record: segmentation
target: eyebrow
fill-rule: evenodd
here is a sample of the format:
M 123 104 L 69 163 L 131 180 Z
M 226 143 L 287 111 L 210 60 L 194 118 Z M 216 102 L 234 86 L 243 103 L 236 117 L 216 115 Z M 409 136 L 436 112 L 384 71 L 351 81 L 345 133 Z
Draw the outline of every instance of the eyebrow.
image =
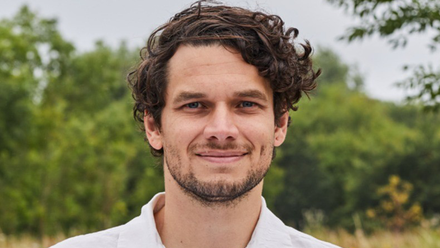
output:
M 178 104 L 182 102 L 187 102 L 185 101 L 191 100 L 205 98 L 207 95 L 204 93 L 196 92 L 184 91 L 180 93 L 179 93 L 175 99 L 174 98 L 173 104 L 177 105 Z M 267 101 L 268 100 L 265 94 L 260 91 L 256 90 L 246 90 L 237 92 L 233 93 L 234 97 L 247 98 L 253 98 L 258 99 L 263 101 Z
M 197 92 L 182 91 L 184 92 L 179 93 L 177 97 L 174 99 L 173 103 L 175 104 L 179 104 L 179 103 L 187 101 L 193 99 L 198 99 L 206 97 L 206 94 Z
M 263 101 L 267 101 L 268 100 L 265 94 L 260 91 L 256 90 L 244 90 L 246 91 L 235 92 L 234 95 L 235 97 L 239 97 L 252 98 L 258 99 Z

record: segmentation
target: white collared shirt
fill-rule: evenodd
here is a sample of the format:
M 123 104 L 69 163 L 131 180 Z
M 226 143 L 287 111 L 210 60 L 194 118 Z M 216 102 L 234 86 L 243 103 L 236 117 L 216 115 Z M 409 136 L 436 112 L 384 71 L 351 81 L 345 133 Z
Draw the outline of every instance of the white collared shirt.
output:
M 51 248 L 165 248 L 162 242 L 155 225 L 154 213 L 160 210 L 165 204 L 165 193 L 159 193 L 154 196 L 150 202 L 142 207 L 141 215 L 133 219 L 129 222 L 123 225 L 98 232 L 74 237 L 59 243 Z M 287 226 L 268 209 L 263 197 L 262 202 L 262 207 L 258 222 L 255 228 L 250 241 L 246 247 L 247 248 L 339 248 L 329 243 L 320 240 Z

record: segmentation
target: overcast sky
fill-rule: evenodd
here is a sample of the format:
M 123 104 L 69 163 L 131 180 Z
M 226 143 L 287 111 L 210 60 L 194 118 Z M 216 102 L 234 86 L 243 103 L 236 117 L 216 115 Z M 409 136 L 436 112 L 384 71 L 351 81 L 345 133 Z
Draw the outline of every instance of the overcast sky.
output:
M 436 67 L 440 64 L 438 59 L 439 53 L 433 54 L 426 48 L 429 41 L 428 36 L 412 38 L 405 49 L 392 50 L 385 40 L 373 37 L 360 42 L 348 44 L 337 39 L 355 20 L 347 16 L 342 9 L 338 9 L 322 0 L 237 0 L 224 2 L 254 9 L 258 7 L 282 17 L 287 25 L 298 28 L 300 32 L 299 40 L 308 39 L 314 47 L 318 45 L 332 48 L 346 63 L 358 65 L 366 80 L 366 90 L 369 95 L 375 98 L 400 102 L 405 96 L 405 91 L 395 87 L 394 83 L 406 77 L 401 69 L 404 64 L 433 63 Z M 0 0 L 0 19 L 8 18 L 14 15 L 22 5 L 27 4 L 42 17 L 56 17 L 61 31 L 65 38 L 73 42 L 78 50 L 83 51 L 92 49 L 96 40 L 101 39 L 110 45 L 117 46 L 121 40 L 126 40 L 130 46 L 140 46 L 144 44 L 147 37 L 156 27 L 164 23 L 175 13 L 190 5 L 192 1 L 186 0 L 165 0 L 159 1 L 141 0 Z

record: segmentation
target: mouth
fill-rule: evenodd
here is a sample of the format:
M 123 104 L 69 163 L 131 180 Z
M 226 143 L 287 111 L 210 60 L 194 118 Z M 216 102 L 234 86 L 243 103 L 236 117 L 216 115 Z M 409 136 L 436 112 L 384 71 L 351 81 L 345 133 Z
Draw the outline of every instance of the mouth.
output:
M 235 162 L 241 159 L 245 156 L 249 154 L 249 153 L 245 151 L 241 151 L 221 150 L 209 150 L 211 151 L 206 151 L 196 152 L 196 156 L 200 157 L 201 158 L 210 162 L 217 163 L 226 163 Z

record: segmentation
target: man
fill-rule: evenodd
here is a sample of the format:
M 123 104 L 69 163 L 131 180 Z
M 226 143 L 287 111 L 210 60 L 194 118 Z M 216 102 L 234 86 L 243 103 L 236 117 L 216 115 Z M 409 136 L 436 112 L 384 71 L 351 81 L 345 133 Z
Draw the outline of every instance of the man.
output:
M 153 156 L 163 156 L 165 192 L 157 195 L 143 208 L 141 215 L 124 225 L 103 231 L 69 239 L 55 246 L 56 248 L 73 247 L 137 248 L 144 247 L 192 248 L 295 247 L 336 247 L 286 226 L 268 210 L 262 197 L 263 179 L 269 168 L 277 147 L 283 143 L 289 122 L 289 109 L 296 110 L 295 106 L 303 92 L 307 93 L 315 88 L 315 80 L 320 72 L 313 72 L 310 58 L 311 48 L 309 44 L 297 45 L 294 41 L 299 31 L 291 27 L 285 31 L 282 20 L 278 16 L 200 1 L 176 15 L 167 23 L 154 32 L 150 37 L 141 64 L 128 77 L 135 101 L 134 114 L 136 119 L 142 122 Z

